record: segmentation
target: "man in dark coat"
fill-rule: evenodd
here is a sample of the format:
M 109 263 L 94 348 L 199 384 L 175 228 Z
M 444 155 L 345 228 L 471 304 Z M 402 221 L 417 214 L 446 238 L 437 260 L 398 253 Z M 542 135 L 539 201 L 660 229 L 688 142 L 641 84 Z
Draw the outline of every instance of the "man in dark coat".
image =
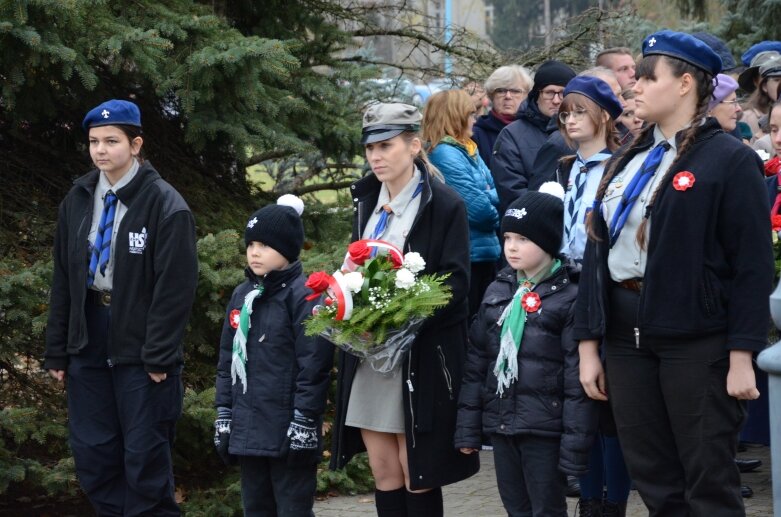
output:
M 500 200 L 500 213 L 504 213 L 508 205 L 528 188 L 528 181 L 537 153 L 552 132 L 557 129 L 557 116 L 559 107 L 563 99 L 564 88 L 575 75 L 574 71 L 568 66 L 558 61 L 552 60 L 544 63 L 537 69 L 534 85 L 527 99 L 521 106 L 517 120 L 507 125 L 499 135 L 495 144 L 491 167 Z

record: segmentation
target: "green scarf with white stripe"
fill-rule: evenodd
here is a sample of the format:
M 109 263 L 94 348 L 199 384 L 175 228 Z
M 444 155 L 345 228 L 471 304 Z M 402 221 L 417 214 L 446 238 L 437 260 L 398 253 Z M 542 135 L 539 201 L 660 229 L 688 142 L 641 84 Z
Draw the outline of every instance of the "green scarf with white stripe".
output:
M 243 393 L 247 392 L 247 376 L 246 372 L 247 350 L 247 342 L 249 330 L 251 326 L 250 317 L 253 311 L 252 306 L 255 299 L 262 295 L 264 288 L 262 283 L 246 295 L 240 312 L 239 323 L 235 333 L 232 345 L 232 357 L 231 370 L 232 384 L 236 384 L 237 376 L 241 381 L 243 385 Z
M 532 291 L 538 283 L 548 278 L 561 267 L 560 259 L 555 259 L 550 269 L 544 270 L 539 277 L 529 279 L 519 276 L 518 282 L 519 286 L 510 304 L 505 308 L 497 322 L 501 327 L 499 352 L 493 373 L 497 378 L 498 384 L 497 393 L 501 395 L 505 389 L 509 387 L 513 381 L 518 380 L 518 356 L 524 331 L 527 313 L 521 302 L 524 295 Z

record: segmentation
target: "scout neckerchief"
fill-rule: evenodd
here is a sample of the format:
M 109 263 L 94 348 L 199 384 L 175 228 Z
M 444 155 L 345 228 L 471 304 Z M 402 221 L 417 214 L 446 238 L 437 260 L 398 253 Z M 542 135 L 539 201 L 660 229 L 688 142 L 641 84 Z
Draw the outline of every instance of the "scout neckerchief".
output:
M 594 155 L 589 162 L 582 158 L 579 153 L 572 167 L 572 171 L 578 170 L 573 179 L 573 183 L 568 202 L 565 206 L 564 223 L 564 242 L 569 248 L 575 237 L 575 229 L 582 202 L 589 171 L 593 168 L 609 158 L 611 154 L 607 148 Z
M 647 156 L 639 169 L 625 190 L 615 212 L 609 227 L 609 242 L 611 249 L 621 232 L 633 206 L 645 187 L 654 175 L 663 159 L 664 155 L 671 147 L 666 140 L 659 143 Z
M 254 300 L 262 295 L 264 288 L 262 284 L 256 284 L 254 289 L 245 296 L 244 302 L 240 312 L 239 323 L 234 336 L 232 347 L 232 357 L 231 370 L 232 384 L 235 385 L 237 376 L 243 384 L 243 393 L 247 392 L 247 376 L 246 371 L 247 351 L 246 347 L 250 325 L 250 317 L 253 311 L 252 307 Z
M 497 378 L 498 384 L 497 393 L 501 395 L 505 388 L 509 388 L 510 384 L 518 378 L 518 356 L 523 335 L 527 315 L 527 311 L 522 301 L 525 295 L 531 292 L 539 282 L 549 277 L 561 267 L 560 259 L 555 259 L 548 271 L 544 271 L 535 278 L 528 279 L 524 278 L 519 278 L 519 286 L 511 302 L 504 310 L 496 324 L 501 326 L 499 351 L 493 372 Z

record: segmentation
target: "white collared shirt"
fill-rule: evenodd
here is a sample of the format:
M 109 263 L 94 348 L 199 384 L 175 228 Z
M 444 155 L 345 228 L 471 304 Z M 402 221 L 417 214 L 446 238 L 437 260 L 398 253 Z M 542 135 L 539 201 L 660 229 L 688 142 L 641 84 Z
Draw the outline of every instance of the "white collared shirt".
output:
M 413 196 L 421 180 L 421 174 L 416 166 L 412 177 L 397 196 L 391 202 L 389 192 L 386 185 L 382 183 L 377 203 L 365 228 L 362 237 L 365 239 L 370 238 L 379 219 L 384 205 L 389 204 L 393 212 L 389 217 L 385 231 L 379 238 L 401 248 L 403 247 L 416 217 L 421 201 L 421 195 Z
M 114 185 L 110 183 L 103 171 L 100 172 L 94 195 L 94 201 L 92 223 L 88 237 L 91 251 L 93 248 L 101 216 L 103 211 L 105 194 L 110 190 L 115 193 L 132 181 L 139 169 L 139 162 L 134 158 L 133 163 L 127 173 Z M 113 286 L 113 273 L 116 236 L 121 221 L 127 211 L 127 207 L 117 199 L 111 240 L 109 260 L 106 266 L 105 274 L 101 273 L 99 268 L 96 272 L 92 289 L 107 291 L 111 291 Z
M 638 154 L 613 178 L 607 188 L 601 205 L 603 217 L 609 227 L 625 189 L 636 175 L 647 156 L 660 142 L 667 140 L 671 147 L 664 155 L 654 175 L 644 188 L 630 211 L 623 228 L 608 256 L 608 265 L 611 278 L 617 282 L 644 276 L 647 258 L 647 248 L 641 249 L 636 240 L 637 231 L 644 216 L 647 205 L 675 158 L 677 151 L 675 135 L 666 139 L 657 125 L 653 130 L 654 141 L 649 149 Z M 650 233 L 651 219 L 648 219 L 645 230 L 646 242 Z

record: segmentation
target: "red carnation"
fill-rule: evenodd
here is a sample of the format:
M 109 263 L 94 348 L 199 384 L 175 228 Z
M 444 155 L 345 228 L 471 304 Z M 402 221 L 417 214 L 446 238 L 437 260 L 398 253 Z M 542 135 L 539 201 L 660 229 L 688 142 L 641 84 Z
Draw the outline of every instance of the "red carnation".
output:
M 530 313 L 537 312 L 541 307 L 541 300 L 538 294 L 534 292 L 529 292 L 524 295 L 521 299 L 521 303 L 525 311 Z
M 229 316 L 229 320 L 231 327 L 235 329 L 238 328 L 240 320 L 240 311 L 236 309 L 232 310 Z
M 691 172 L 687 171 L 683 171 L 676 174 L 673 179 L 673 186 L 676 190 L 681 191 L 687 190 L 693 186 L 695 182 L 695 177 Z
M 371 257 L 372 249 L 366 245 L 366 240 L 361 240 L 351 243 L 348 247 L 348 252 L 350 260 L 356 265 L 361 266 L 365 263 L 365 261 Z
M 773 215 L 771 218 L 772 230 L 775 231 L 781 231 L 781 215 Z
M 312 290 L 313 294 L 307 296 L 306 300 L 312 300 L 320 296 L 320 294 L 324 292 L 328 289 L 331 276 L 321 270 L 310 275 L 306 281 L 305 286 Z

